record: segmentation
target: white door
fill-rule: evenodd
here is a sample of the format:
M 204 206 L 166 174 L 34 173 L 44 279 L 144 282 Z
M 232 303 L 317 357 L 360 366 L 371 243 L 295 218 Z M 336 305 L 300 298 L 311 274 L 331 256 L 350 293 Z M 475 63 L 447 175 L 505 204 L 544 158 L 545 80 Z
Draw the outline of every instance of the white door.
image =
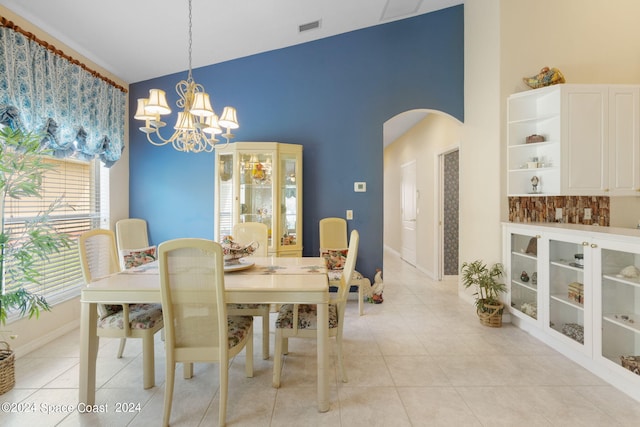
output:
M 416 266 L 416 244 L 417 240 L 416 235 L 417 202 L 416 179 L 416 162 L 414 161 L 402 165 L 402 179 L 401 183 L 402 205 L 402 246 L 401 255 L 402 259 L 412 265 Z

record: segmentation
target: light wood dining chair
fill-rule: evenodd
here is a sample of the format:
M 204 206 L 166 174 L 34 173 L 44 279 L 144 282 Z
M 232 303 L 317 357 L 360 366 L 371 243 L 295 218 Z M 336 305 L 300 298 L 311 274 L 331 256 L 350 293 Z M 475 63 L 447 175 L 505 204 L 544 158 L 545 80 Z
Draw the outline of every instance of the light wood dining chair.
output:
M 279 387 L 282 365 L 282 356 L 284 352 L 288 352 L 288 339 L 296 337 L 309 338 L 317 338 L 317 306 L 308 304 L 283 304 L 280 310 L 275 324 L 276 328 L 272 387 Z M 344 367 L 343 346 L 342 340 L 344 324 L 345 307 L 350 285 L 349 280 L 353 274 L 359 246 L 359 234 L 357 230 L 352 230 L 350 237 L 347 258 L 336 296 L 330 299 L 329 306 L 329 337 L 336 337 L 337 358 L 341 379 L 344 383 L 348 381 L 347 375 Z
M 129 249 L 135 249 L 144 248 L 149 246 L 148 229 L 146 220 L 138 218 L 128 218 L 119 220 L 115 223 L 116 237 L 118 250 Z
M 130 268 L 139 264 L 139 262 L 130 262 L 133 258 L 143 254 L 151 255 L 155 260 L 156 254 L 156 247 L 149 244 L 147 223 L 146 220 L 138 218 L 119 219 L 115 225 L 116 240 L 117 244 L 119 258 L 122 269 Z
M 154 334 L 163 328 L 162 308 L 160 304 L 133 304 L 113 305 L 99 304 L 98 311 L 97 337 L 121 338 L 117 358 L 122 357 L 127 338 L 141 338 L 143 343 L 143 380 L 145 389 L 153 387 L 155 383 L 154 352 Z M 110 230 L 100 229 L 95 229 L 82 233 L 78 240 L 80 263 L 85 283 L 90 283 L 102 277 L 120 272 L 120 265 L 116 249 L 116 241 L 114 233 Z
M 326 259 L 330 286 L 334 287 L 338 285 L 341 279 L 343 267 L 345 262 L 348 245 L 347 238 L 347 222 L 344 218 L 331 217 L 320 219 L 319 226 L 320 256 Z M 358 307 L 359 315 L 364 315 L 364 298 L 371 292 L 371 281 L 354 269 L 353 276 L 350 280 L 350 286 L 357 286 L 358 294 Z
M 185 378 L 190 378 L 193 372 L 192 365 L 197 362 L 219 363 L 219 426 L 225 425 L 228 394 L 228 371 L 230 359 L 246 347 L 245 372 L 247 377 L 253 377 L 253 318 L 249 316 L 228 316 L 225 300 L 223 251 L 219 244 L 211 240 L 191 238 L 169 240 L 159 245 L 159 265 L 162 303 L 165 325 L 166 375 L 164 402 L 163 425 L 168 427 L 171 414 L 176 363 L 184 363 Z
M 233 233 L 234 241 L 243 245 L 247 245 L 253 242 L 257 242 L 259 246 L 252 255 L 255 256 L 266 257 L 268 253 L 268 228 L 266 224 L 255 222 L 237 223 L 233 229 Z M 228 304 L 228 315 L 243 315 L 258 316 L 262 317 L 262 355 L 265 360 L 269 358 L 269 344 L 270 338 L 269 334 L 270 328 L 270 304 Z

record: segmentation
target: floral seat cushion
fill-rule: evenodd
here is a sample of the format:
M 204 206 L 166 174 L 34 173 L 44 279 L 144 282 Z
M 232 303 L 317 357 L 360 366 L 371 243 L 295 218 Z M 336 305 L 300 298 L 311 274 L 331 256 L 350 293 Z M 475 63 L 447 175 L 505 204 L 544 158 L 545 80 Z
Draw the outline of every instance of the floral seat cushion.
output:
M 317 329 L 317 306 L 312 304 L 298 304 L 298 329 Z M 285 304 L 281 306 L 276 322 L 276 328 L 287 329 L 293 329 L 293 304 Z M 337 328 L 338 322 L 338 317 L 337 306 L 333 304 L 329 304 L 329 328 L 332 329 Z
M 253 317 L 249 316 L 228 316 L 228 348 L 232 348 L 238 345 L 245 337 L 248 333 L 252 325 Z
M 129 304 L 130 311 L 129 313 L 130 329 L 152 329 L 157 323 L 162 321 L 162 308 L 160 304 Z M 98 320 L 98 328 L 109 329 L 107 328 L 124 329 L 123 311 L 121 310 Z
M 329 281 L 337 282 L 340 281 L 342 274 L 342 270 L 337 271 L 335 270 L 328 270 L 327 272 Z M 352 281 L 363 279 L 364 276 L 360 273 L 358 271 L 354 271 L 351 280 Z
M 328 271 L 337 271 L 341 272 L 344 268 L 346 261 L 348 250 L 347 248 L 343 249 L 325 249 L 321 250 L 320 256 L 324 258 L 326 265 Z
M 135 249 L 123 249 L 119 251 L 121 268 L 128 269 L 138 267 L 147 263 L 155 261 L 157 257 L 156 254 L 157 249 L 155 245 L 143 248 Z M 122 305 L 104 304 L 99 304 L 98 307 L 99 318 L 102 320 L 110 316 L 122 311 Z

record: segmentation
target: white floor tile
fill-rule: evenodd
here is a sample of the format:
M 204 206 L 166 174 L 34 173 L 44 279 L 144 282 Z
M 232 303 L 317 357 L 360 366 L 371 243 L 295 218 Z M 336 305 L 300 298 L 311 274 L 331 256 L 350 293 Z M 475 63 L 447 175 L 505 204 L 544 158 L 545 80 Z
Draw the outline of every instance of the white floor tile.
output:
M 272 389 L 273 346 L 270 360 L 261 360 L 261 320 L 256 321 L 254 344 L 254 378 L 244 377 L 244 353 L 239 355 L 231 362 L 227 424 L 231 426 L 392 426 L 637 426 L 640 418 L 640 404 L 523 331 L 508 324 L 500 328 L 487 328 L 480 324 L 471 305 L 457 297 L 457 281 L 432 282 L 423 273 L 385 252 L 383 304 L 366 304 L 364 316 L 358 316 L 357 301 L 352 297 L 348 303 L 344 336 L 345 365 L 349 382 L 343 383 L 338 379 L 333 339 L 330 351 L 330 411 L 318 413 L 316 398 L 316 345 L 314 340 L 291 339 L 284 361 L 280 389 Z M 79 414 L 77 405 L 78 381 L 79 330 L 75 330 L 16 361 L 16 387 L 0 397 L 1 408 L 23 408 L 22 413 L 0 410 L 0 426 L 63 426 L 138 426 L 159 425 L 162 419 L 165 380 L 164 345 L 157 333 L 155 345 L 156 386 L 147 390 L 142 389 L 142 362 L 141 339 L 128 340 L 123 359 L 116 358 L 119 339 L 101 339 L 98 357 L 96 403 L 103 412 Z M 196 364 L 194 378 L 184 381 L 180 364 L 177 368 L 171 426 L 218 426 L 218 366 L 213 364 Z

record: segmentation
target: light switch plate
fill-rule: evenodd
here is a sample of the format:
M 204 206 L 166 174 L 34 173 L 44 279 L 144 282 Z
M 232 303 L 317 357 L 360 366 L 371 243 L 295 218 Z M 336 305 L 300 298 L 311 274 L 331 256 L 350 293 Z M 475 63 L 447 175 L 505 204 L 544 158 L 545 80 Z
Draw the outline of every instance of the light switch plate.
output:
M 592 212 L 591 208 L 585 208 L 584 211 L 584 219 L 586 220 L 590 220 L 592 217 Z
M 354 185 L 354 192 L 366 192 L 366 182 L 355 182 Z
M 347 210 L 346 213 L 346 219 L 348 220 L 352 220 L 353 218 L 353 210 Z

